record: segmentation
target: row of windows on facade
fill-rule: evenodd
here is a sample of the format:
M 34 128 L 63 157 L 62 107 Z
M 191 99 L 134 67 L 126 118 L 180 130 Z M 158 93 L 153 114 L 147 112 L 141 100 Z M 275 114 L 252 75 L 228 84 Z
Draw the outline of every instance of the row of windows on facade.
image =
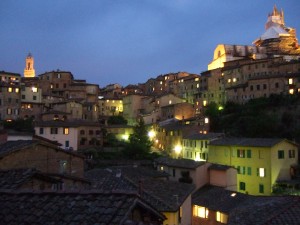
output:
M 58 83 L 56 83 L 55 86 L 55 88 L 60 88 L 60 84 Z M 54 88 L 54 84 L 50 84 L 50 89 L 53 89 Z M 67 88 L 67 84 L 65 82 L 63 85 L 63 88 Z
M 19 78 L 18 77 L 14 77 L 0 76 L 1 77 L 1 81 L 4 82 L 12 82 L 19 81 Z
M 70 131 L 70 128 L 66 127 L 62 128 L 55 127 L 51 127 L 50 130 L 50 134 L 59 134 L 59 130 L 62 129 L 62 133 L 66 135 L 68 135 Z M 91 135 L 95 135 L 93 134 L 100 135 L 101 131 L 99 130 L 93 131 L 95 130 L 89 130 L 88 134 Z M 41 134 L 45 134 L 43 133 L 45 132 L 43 127 L 40 127 L 39 129 L 39 133 Z M 80 130 L 80 135 L 85 135 L 85 130 Z
M 228 215 L 225 214 L 219 211 L 212 211 L 211 214 L 208 208 L 196 205 L 194 205 L 193 208 L 193 216 L 205 219 L 212 219 L 220 223 L 226 224 L 228 220 Z M 214 218 L 210 218 L 213 216 L 215 216 Z
M 242 149 L 238 149 L 235 151 L 236 150 L 232 150 L 232 157 L 245 158 L 252 158 L 252 150 L 248 149 L 249 150 Z M 285 150 L 278 150 L 278 159 L 284 159 L 285 157 Z M 289 159 L 290 158 L 295 158 L 295 155 L 296 153 L 294 149 L 290 149 L 292 150 L 288 150 Z M 259 153 L 258 157 L 262 159 L 263 157 L 264 159 L 264 150 L 259 150 L 258 153 Z M 226 150 L 224 151 L 226 158 L 228 155 L 228 150 Z
M 197 144 L 198 140 L 183 140 L 183 146 L 186 147 L 197 147 Z M 208 141 L 201 140 L 199 141 L 200 143 L 200 148 L 202 149 L 204 146 L 206 149 L 208 145 Z
M 19 109 L 18 108 L 12 109 L 14 108 L 7 108 L 7 115 L 19 115 Z
M 50 76 L 42 76 L 41 79 L 44 79 L 49 80 L 50 78 Z M 57 73 L 56 76 L 56 78 L 61 79 L 59 78 L 63 78 L 62 77 L 60 73 Z
M 186 151 L 186 158 L 194 159 L 198 160 L 197 159 L 203 160 L 207 160 L 207 155 L 208 155 L 207 153 L 203 153 L 194 151 Z M 193 158 L 193 154 L 194 152 L 194 156 Z
M 236 166 L 237 172 L 238 174 L 243 175 L 247 175 L 252 176 L 252 167 L 240 166 Z M 259 177 L 266 177 L 266 168 L 258 167 L 260 168 L 256 168 L 256 175 Z
M 239 181 L 239 190 L 242 191 L 246 191 L 247 193 L 246 184 L 246 183 L 241 181 L 240 183 Z M 258 184 L 258 192 L 262 194 L 264 193 L 264 185 L 262 184 Z

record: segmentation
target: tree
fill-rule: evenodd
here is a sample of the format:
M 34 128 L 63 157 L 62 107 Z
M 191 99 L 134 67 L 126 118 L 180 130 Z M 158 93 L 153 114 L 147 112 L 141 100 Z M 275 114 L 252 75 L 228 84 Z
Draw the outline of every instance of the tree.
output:
M 120 116 L 110 116 L 108 119 L 108 123 L 109 125 L 113 125 L 117 124 L 120 125 L 118 124 L 126 125 L 127 123 L 127 121 L 124 117 Z
M 131 134 L 129 138 L 129 142 L 125 147 L 123 153 L 125 157 L 133 159 L 142 159 L 149 158 L 150 154 L 150 151 L 152 144 L 148 136 L 148 131 L 144 123 L 144 120 L 141 118 L 138 123 L 134 128 L 133 130 L 133 134 Z

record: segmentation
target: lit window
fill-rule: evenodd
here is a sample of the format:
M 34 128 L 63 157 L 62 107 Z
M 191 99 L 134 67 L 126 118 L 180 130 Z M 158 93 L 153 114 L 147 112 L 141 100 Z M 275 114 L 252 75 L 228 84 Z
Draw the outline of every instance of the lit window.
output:
M 238 80 L 235 78 L 233 78 L 233 82 L 236 82 Z
M 194 207 L 193 214 L 195 217 L 206 218 L 208 218 L 209 212 L 207 208 L 195 205 Z
M 160 170 L 163 171 L 164 169 L 163 165 L 162 167 L 161 165 Z
M 11 115 L 12 113 L 12 109 L 11 108 L 7 108 L 7 115 Z
M 258 173 L 259 177 L 265 177 L 265 168 L 258 168 Z
M 172 104 L 172 100 L 169 100 L 169 104 Z
M 162 81 L 160 81 L 161 86 L 162 85 Z
M 32 87 L 31 89 L 33 90 L 31 91 L 35 93 L 39 91 L 38 90 L 37 87 Z
M 53 89 L 53 84 L 52 85 L 51 83 L 50 88 Z
M 204 120 L 205 124 L 209 123 L 209 118 L 206 117 Z
M 245 158 L 245 150 L 238 149 L 237 152 L 237 157 L 241 158 Z
M 207 101 L 205 99 L 203 102 L 203 106 L 206 106 L 207 105 Z
M 231 79 L 228 79 L 228 83 L 231 83 Z
M 68 135 L 69 133 L 69 128 L 63 128 L 63 134 Z
M 195 78 L 195 81 L 199 81 L 199 78 Z
M 227 222 L 228 216 L 225 214 L 218 211 L 216 213 L 216 221 L 218 221 L 218 222 L 226 224 Z
M 289 94 L 294 94 L 294 89 L 289 89 Z
M 10 87 L 8 88 L 8 92 L 12 92 L 13 89 Z
M 67 161 L 65 160 L 60 160 L 59 163 L 60 168 L 60 172 L 61 174 L 65 174 L 67 169 Z
M 18 93 L 19 93 L 19 88 L 15 88 L 15 92 Z
M 288 82 L 290 85 L 293 84 L 293 78 L 289 78 L 288 81 Z

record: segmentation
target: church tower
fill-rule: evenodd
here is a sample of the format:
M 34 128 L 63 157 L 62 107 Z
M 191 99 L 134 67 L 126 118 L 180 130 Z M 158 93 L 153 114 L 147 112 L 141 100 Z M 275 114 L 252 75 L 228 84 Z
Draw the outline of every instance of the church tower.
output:
M 275 5 L 272 12 L 268 14 L 267 21 L 265 25 L 265 32 L 258 38 L 252 43 L 258 47 L 265 47 L 267 55 L 271 56 L 274 55 L 295 55 L 300 56 L 300 49 L 296 35 L 296 31 L 295 28 L 289 27 L 286 26 L 284 20 L 284 14 L 283 9 L 279 11 Z
M 32 55 L 31 54 L 30 52 L 26 58 L 26 62 L 24 72 L 24 77 L 30 78 L 31 77 L 35 77 L 34 63 L 34 59 Z
M 280 12 L 278 10 L 276 6 L 276 4 L 273 9 L 273 12 L 268 15 L 267 23 L 265 24 L 265 28 L 266 30 L 273 26 L 279 26 L 283 27 L 285 26 L 284 19 L 284 14 L 282 8 Z

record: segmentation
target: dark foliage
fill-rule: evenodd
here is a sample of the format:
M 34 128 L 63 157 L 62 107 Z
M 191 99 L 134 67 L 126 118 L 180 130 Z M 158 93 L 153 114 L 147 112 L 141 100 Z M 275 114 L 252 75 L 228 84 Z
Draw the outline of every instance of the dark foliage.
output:
M 286 138 L 297 141 L 300 141 L 300 131 L 299 127 L 300 119 L 298 106 L 300 102 L 299 96 L 295 95 L 272 95 L 268 98 L 260 98 L 251 100 L 244 105 L 228 102 L 222 111 L 217 109 L 217 105 L 213 103 L 207 106 L 205 113 L 210 119 L 210 123 L 211 132 L 224 132 L 228 135 L 247 137 L 273 137 Z

